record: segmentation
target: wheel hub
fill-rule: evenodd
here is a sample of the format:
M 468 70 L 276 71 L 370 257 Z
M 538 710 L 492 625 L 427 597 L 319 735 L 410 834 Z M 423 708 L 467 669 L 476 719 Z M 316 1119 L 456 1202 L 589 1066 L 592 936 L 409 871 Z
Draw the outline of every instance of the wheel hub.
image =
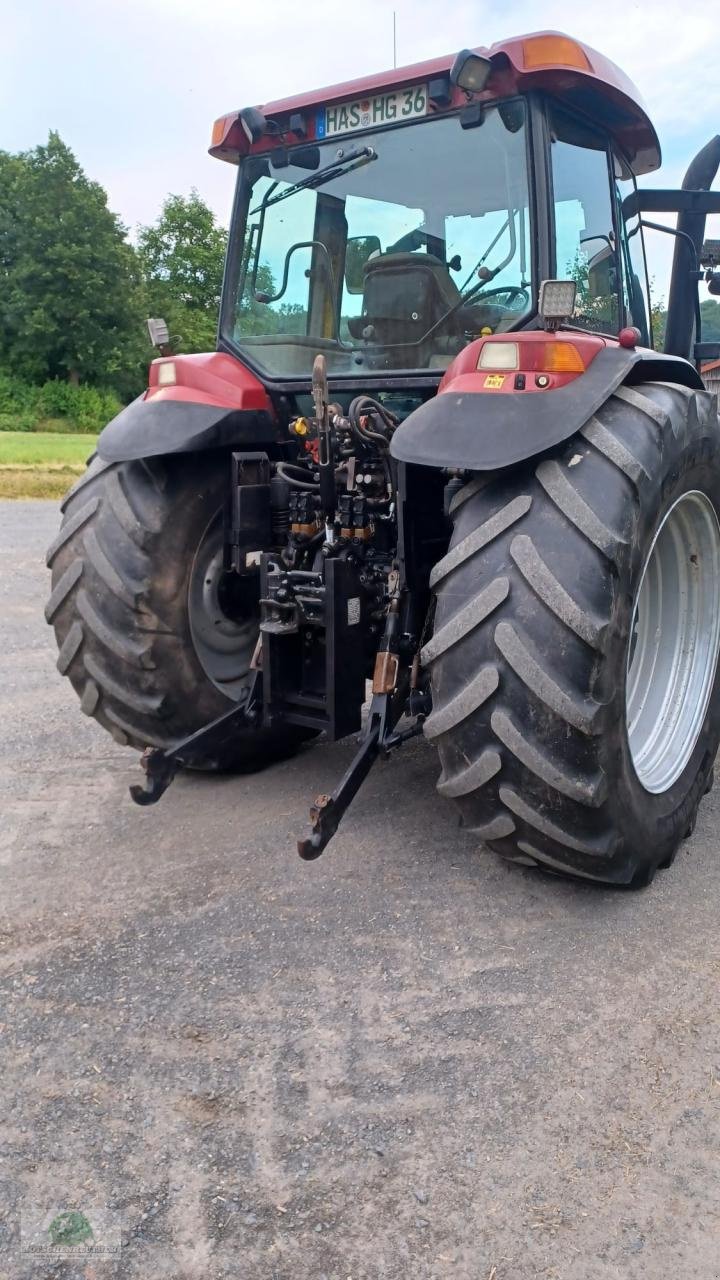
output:
M 661 794 L 677 781 L 687 764 L 701 732 L 712 691 L 720 646 L 720 529 L 715 509 L 705 494 L 693 490 L 681 496 L 667 512 L 655 536 L 645 564 L 634 607 L 629 644 L 626 683 L 626 724 L 631 756 L 639 780 L 647 792 Z
M 259 570 L 240 576 L 226 573 L 224 568 L 222 516 L 219 512 L 205 531 L 192 565 L 188 593 L 188 616 L 195 652 L 208 678 L 230 698 L 237 699 L 247 684 L 250 665 L 257 639 L 259 622 Z

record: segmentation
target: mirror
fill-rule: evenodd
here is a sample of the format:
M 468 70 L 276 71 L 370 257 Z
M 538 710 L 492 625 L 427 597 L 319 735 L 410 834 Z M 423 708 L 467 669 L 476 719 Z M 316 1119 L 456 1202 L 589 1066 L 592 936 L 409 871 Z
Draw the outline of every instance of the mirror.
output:
M 609 298 L 614 295 L 617 289 L 617 271 L 615 250 L 610 238 L 606 236 L 595 236 L 593 237 L 581 237 L 581 244 L 591 240 L 603 243 L 603 247 L 588 259 L 585 269 L 586 275 L 585 283 L 588 298 L 592 301 Z
M 348 237 L 346 248 L 344 275 L 347 292 L 360 295 L 363 291 L 364 273 L 364 268 L 370 257 L 381 252 L 381 243 L 378 236 L 370 236 Z

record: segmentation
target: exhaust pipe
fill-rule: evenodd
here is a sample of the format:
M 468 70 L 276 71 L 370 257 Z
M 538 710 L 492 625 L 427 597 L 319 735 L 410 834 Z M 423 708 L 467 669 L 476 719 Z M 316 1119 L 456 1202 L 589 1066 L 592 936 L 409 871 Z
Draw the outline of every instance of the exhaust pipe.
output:
M 696 268 L 688 243 L 676 236 L 670 287 L 664 349 L 666 353 L 692 360 L 693 355 L 697 283 L 690 275 Z M 716 135 L 702 148 L 691 162 L 682 183 L 682 190 L 710 190 L 720 166 L 720 135 Z M 677 230 L 690 237 L 699 258 L 705 233 L 706 214 L 692 212 L 680 212 L 677 218 Z

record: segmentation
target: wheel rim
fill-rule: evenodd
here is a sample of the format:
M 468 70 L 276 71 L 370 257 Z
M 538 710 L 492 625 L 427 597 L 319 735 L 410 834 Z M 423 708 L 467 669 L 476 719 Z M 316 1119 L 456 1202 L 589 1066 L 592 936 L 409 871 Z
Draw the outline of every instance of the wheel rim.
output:
M 626 726 L 631 755 L 638 779 L 648 792 L 658 794 L 668 790 L 685 769 L 701 732 L 714 681 L 720 645 L 720 529 L 714 508 L 704 493 L 693 491 L 684 494 L 667 512 L 655 536 L 645 564 L 633 611 L 626 677 Z
M 226 575 L 223 565 L 224 542 L 222 513 L 218 512 L 206 529 L 194 558 L 188 588 L 188 617 L 194 649 L 204 671 L 213 684 L 231 699 L 237 700 L 246 686 L 259 628 L 259 571 L 243 577 L 242 583 L 233 582 L 237 575 Z

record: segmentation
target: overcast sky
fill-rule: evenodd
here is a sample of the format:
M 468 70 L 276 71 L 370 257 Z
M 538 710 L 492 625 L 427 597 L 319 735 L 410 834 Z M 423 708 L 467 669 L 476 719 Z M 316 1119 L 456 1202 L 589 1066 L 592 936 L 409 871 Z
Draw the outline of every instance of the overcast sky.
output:
M 650 3 L 627 0 L 546 0 L 541 4 L 523 0 L 356 0 L 303 0 L 101 0 L 5 0 L 0 57 L 0 149 L 23 150 L 45 140 L 49 129 L 57 129 L 90 175 L 107 189 L 110 204 L 129 228 L 155 219 L 165 195 L 197 189 L 226 222 L 236 170 L 207 156 L 212 120 L 232 109 L 378 71 L 392 65 L 392 11 L 397 10 L 398 65 L 540 29 L 556 29 L 576 35 L 617 61 L 640 88 L 660 135 L 664 156 L 664 181 L 677 183 L 691 155 L 720 128 L 720 25 L 708 0 L 654 0 Z

